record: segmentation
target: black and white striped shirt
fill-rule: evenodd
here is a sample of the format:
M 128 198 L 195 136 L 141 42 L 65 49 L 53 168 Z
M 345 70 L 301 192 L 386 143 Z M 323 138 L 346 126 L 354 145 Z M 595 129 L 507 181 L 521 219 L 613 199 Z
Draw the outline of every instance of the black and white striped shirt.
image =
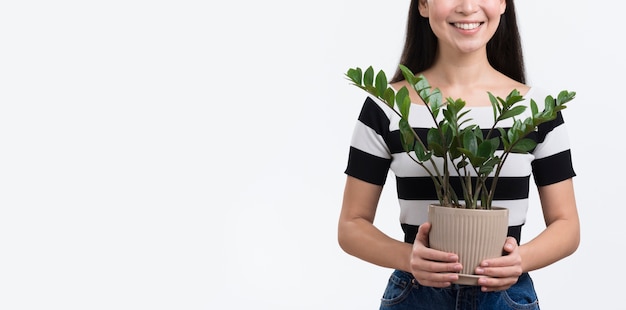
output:
M 418 226 L 427 221 L 428 205 L 438 202 L 434 186 L 430 178 L 424 169 L 411 160 L 403 150 L 398 126 L 399 116 L 383 102 L 373 97 L 367 97 L 364 103 L 354 130 L 349 152 L 346 174 L 367 182 L 378 185 L 384 185 L 390 169 L 395 175 L 400 210 L 400 223 L 404 225 Z M 534 132 L 527 136 L 538 143 L 534 150 L 525 154 L 510 154 L 502 169 L 496 189 L 493 206 L 505 207 L 509 209 L 509 226 L 519 226 L 525 223 L 529 200 L 529 183 L 532 175 L 537 186 L 543 186 L 559 182 L 575 176 L 572 163 L 568 136 L 561 112 L 555 120 L 543 124 Z M 414 127 L 417 133 L 425 139 L 428 129 L 433 126 L 433 121 L 426 107 L 421 104 L 412 104 L 409 123 Z M 484 107 L 472 107 L 468 117 L 485 131 L 493 126 L 493 111 L 491 106 Z M 517 117 L 523 119 L 530 115 L 530 98 L 535 100 L 541 110 L 548 92 L 532 87 L 525 96 L 526 100 L 520 104 L 528 105 L 526 113 Z M 499 127 L 509 128 L 513 120 L 509 119 L 498 123 Z M 459 189 L 458 194 L 460 200 L 462 193 Z M 455 183 L 459 178 L 451 177 Z M 450 171 L 454 177 L 456 172 Z M 455 186 L 460 189 L 460 183 Z

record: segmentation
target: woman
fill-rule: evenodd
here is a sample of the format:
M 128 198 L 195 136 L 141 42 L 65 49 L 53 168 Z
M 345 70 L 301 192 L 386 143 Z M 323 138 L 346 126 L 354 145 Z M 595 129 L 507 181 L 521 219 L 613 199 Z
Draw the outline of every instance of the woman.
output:
M 343 251 L 377 265 L 394 269 L 382 298 L 380 309 L 509 309 L 521 306 L 525 309 L 539 309 L 538 301 L 529 272 L 547 266 L 572 254 L 579 245 L 579 223 L 572 179 L 575 175 L 562 116 L 539 128 L 538 146 L 532 151 L 531 160 L 504 175 L 518 181 L 512 188 L 497 187 L 501 191 L 522 190 L 525 195 L 494 201 L 494 205 L 504 206 L 510 209 L 509 236 L 503 246 L 504 256 L 483 261 L 475 271 L 481 277 L 477 286 L 454 285 L 461 267 L 456 254 L 438 251 L 427 247 L 430 225 L 427 221 L 427 206 L 433 202 L 431 193 L 415 191 L 407 195 L 405 183 L 408 178 L 421 176 L 406 175 L 407 168 L 394 163 L 394 157 L 406 155 L 390 137 L 398 137 L 383 105 L 367 97 L 356 126 L 348 160 L 343 203 L 338 226 L 338 239 Z M 463 98 L 472 112 L 492 115 L 488 92 L 504 98 L 515 88 L 527 98 L 543 98 L 548 94 L 537 88 L 526 85 L 522 53 L 513 0 L 413 0 L 410 4 L 406 41 L 400 62 L 414 72 L 423 74 L 434 88 L 439 88 L 444 98 Z M 377 206 L 389 168 L 396 174 L 397 189 L 401 212 L 400 221 L 405 234 L 404 242 L 390 238 L 373 225 Z M 526 219 L 530 171 L 537 187 L 547 228 L 526 244 L 519 245 L 521 229 Z M 422 104 L 418 96 L 398 71 L 391 83 L 396 90 L 404 86 L 411 90 L 412 104 Z

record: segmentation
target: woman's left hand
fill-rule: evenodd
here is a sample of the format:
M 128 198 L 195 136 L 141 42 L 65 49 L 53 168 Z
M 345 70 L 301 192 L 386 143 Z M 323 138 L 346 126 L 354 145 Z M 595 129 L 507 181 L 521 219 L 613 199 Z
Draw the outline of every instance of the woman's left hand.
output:
M 517 282 L 519 277 L 522 273 L 522 260 L 519 252 L 519 248 L 516 241 L 513 237 L 508 237 L 505 242 L 504 249 L 508 254 L 497 258 L 487 259 L 481 262 L 480 266 L 476 268 L 475 273 L 478 275 L 482 275 L 487 276 L 479 278 L 478 285 L 480 285 L 483 292 L 499 291 L 508 289 Z

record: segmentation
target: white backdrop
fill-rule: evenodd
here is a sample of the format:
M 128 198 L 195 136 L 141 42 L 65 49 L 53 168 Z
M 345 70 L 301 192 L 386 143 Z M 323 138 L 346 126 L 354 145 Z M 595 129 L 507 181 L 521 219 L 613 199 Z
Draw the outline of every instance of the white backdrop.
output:
M 393 72 L 402 46 L 408 0 L 390 2 L 345 0 L 300 1 L 75 1 L 53 1 L 2 1 L 0 16 L 0 309 L 376 309 L 390 270 L 371 265 L 341 252 L 336 241 L 336 223 L 340 207 L 349 140 L 364 94 L 347 83 L 342 74 L 350 67 L 372 65 Z M 619 133 L 617 118 L 625 112 L 619 95 L 626 67 L 617 33 L 625 4 L 616 1 L 609 6 L 575 5 L 566 0 L 517 2 L 530 84 L 554 90 L 575 90 L 579 96 L 564 113 L 570 129 L 576 172 L 575 184 L 582 223 L 582 242 L 578 252 L 557 264 L 533 273 L 543 309 L 615 309 L 622 306 L 619 285 L 626 275 L 619 264 L 622 245 L 619 218 L 626 215 L 620 201 L 623 147 L 610 144 Z M 395 194 L 391 187 L 384 192 L 376 224 L 388 234 L 401 238 Z M 527 240 L 542 229 L 541 213 L 535 200 L 522 236 Z

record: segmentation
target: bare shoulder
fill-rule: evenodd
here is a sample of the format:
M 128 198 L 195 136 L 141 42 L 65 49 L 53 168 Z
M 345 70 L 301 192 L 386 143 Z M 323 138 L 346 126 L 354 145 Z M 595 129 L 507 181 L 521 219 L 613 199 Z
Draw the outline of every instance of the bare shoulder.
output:
M 494 84 L 493 90 L 494 94 L 499 95 L 497 96 L 503 97 L 507 96 L 511 91 L 515 90 L 519 91 L 522 95 L 526 95 L 531 87 L 525 84 L 512 79 L 504 75 L 499 79 L 499 82 L 495 85 L 499 85 L 496 87 Z

